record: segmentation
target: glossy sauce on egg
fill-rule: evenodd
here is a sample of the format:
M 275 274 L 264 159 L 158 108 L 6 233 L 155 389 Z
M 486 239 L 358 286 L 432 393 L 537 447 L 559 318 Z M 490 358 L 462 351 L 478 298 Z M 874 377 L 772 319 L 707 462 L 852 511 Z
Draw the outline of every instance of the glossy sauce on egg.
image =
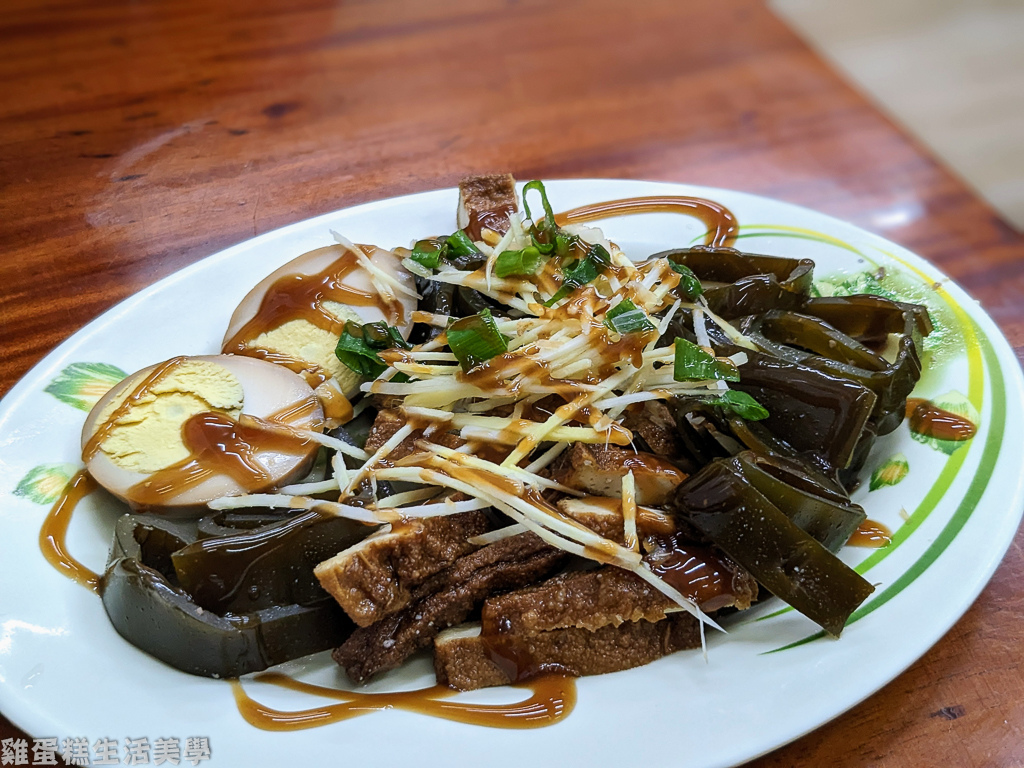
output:
M 323 411 L 312 390 L 300 377 L 284 368 L 251 358 L 232 356 L 203 356 L 194 358 L 177 357 L 133 375 L 107 393 L 88 416 L 83 432 L 83 458 L 89 471 L 100 485 L 137 508 L 169 508 L 194 506 L 222 496 L 258 492 L 285 484 L 303 473 L 316 454 L 319 445 L 308 436 L 323 429 Z M 140 471 L 125 466 L 102 448 L 117 429 L 131 430 L 131 411 L 161 397 L 155 391 L 190 361 L 219 366 L 240 383 L 244 396 L 239 417 L 220 412 L 201 410 L 182 419 L 179 429 L 186 456 L 152 471 Z M 111 410 L 109 405 L 121 396 L 121 403 Z M 202 392 L 190 393 L 201 399 Z

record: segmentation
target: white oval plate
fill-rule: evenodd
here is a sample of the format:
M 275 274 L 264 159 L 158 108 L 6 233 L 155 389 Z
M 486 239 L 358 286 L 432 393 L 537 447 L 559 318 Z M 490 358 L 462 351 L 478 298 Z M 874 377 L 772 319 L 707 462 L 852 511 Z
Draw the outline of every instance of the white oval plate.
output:
M 965 612 L 992 574 L 1012 539 L 1022 512 L 1022 376 L 1014 354 L 993 323 L 964 292 L 925 261 L 879 237 L 807 209 L 732 191 L 651 182 L 597 180 L 550 182 L 547 187 L 556 210 L 614 198 L 665 193 L 713 198 L 731 208 L 742 226 L 738 247 L 747 251 L 811 257 L 822 293 L 879 290 L 928 304 L 939 330 L 928 346 L 926 373 L 915 394 L 975 410 L 981 426 L 973 440 L 955 446 L 914 441 L 905 425 L 876 444 L 866 471 L 878 469 L 894 454 L 905 455 L 910 471 L 901 483 L 871 491 L 867 480 L 853 498 L 896 533 L 893 546 L 882 550 L 845 549 L 841 555 L 878 587 L 837 642 L 817 637 L 815 625 L 773 600 L 733 619 L 729 635 L 710 638 L 707 664 L 698 652 L 676 654 L 641 669 L 579 680 L 577 709 L 557 726 L 527 731 L 488 729 L 397 711 L 378 712 L 317 729 L 287 733 L 259 731 L 240 718 L 227 682 L 180 674 L 126 643 L 112 629 L 96 596 L 54 571 L 40 555 L 37 539 L 50 500 L 79 462 L 79 429 L 92 402 L 120 375 L 175 355 L 215 353 L 234 306 L 255 283 L 292 257 L 331 242 L 330 228 L 356 241 L 392 246 L 454 229 L 455 191 L 444 190 L 370 203 L 298 223 L 229 248 L 155 284 L 95 320 L 45 358 L 0 402 L 0 595 L 0 710 L 32 736 L 102 738 L 165 737 L 207 736 L 216 765 L 304 764 L 329 757 L 345 764 L 447 766 L 476 760 L 496 767 L 547 764 L 603 766 L 628 765 L 656 744 L 658 763 L 718 767 L 742 762 L 805 734 L 872 694 L 919 658 Z M 634 258 L 700 240 L 704 228 L 695 220 L 665 213 L 606 220 L 602 226 Z M 70 527 L 69 548 L 85 565 L 102 570 L 118 505 L 98 493 L 81 506 Z M 279 709 L 309 708 L 325 701 L 249 681 L 246 689 L 256 698 Z M 285 666 L 307 680 L 343 687 L 343 674 L 323 654 Z M 430 663 L 421 658 L 369 690 L 431 684 Z M 467 701 L 515 701 L 523 692 L 505 688 L 462 695 Z

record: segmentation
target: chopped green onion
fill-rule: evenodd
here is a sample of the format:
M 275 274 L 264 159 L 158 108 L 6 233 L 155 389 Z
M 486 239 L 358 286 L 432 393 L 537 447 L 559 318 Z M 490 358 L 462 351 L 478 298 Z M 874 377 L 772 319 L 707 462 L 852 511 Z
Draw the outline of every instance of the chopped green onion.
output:
M 687 300 L 693 301 L 703 293 L 703 289 L 700 281 L 692 270 L 685 265 L 676 262 L 670 259 L 669 262 L 673 270 L 680 275 L 679 290 Z
M 395 347 L 409 350 L 413 347 L 404 339 L 396 327 L 389 326 L 382 321 L 364 324 L 362 328 L 363 336 L 369 346 L 375 349 L 385 349 Z
M 467 372 L 476 366 L 498 355 L 505 353 L 508 349 L 507 338 L 500 333 L 489 309 L 485 309 L 484 312 L 454 321 L 447 328 L 446 335 L 449 347 L 463 368 Z
M 524 187 L 522 192 L 523 204 L 527 217 L 533 219 L 528 203 L 527 197 L 527 193 L 532 190 L 536 190 L 540 193 L 541 197 L 542 206 L 545 212 L 544 225 L 544 230 L 553 231 L 556 227 L 554 213 L 547 196 L 545 187 L 541 181 L 534 180 L 527 183 Z
M 709 354 L 695 344 L 681 338 L 676 338 L 675 342 L 674 379 L 678 381 L 709 380 L 739 381 L 740 377 L 736 368 L 731 362 L 719 359 Z
M 562 286 L 544 305 L 550 307 L 580 287 L 590 283 L 606 270 L 611 261 L 610 255 L 606 249 L 598 243 L 590 246 L 585 256 L 564 269 Z
M 630 299 L 624 299 L 605 314 L 605 324 L 614 331 L 621 334 L 656 331 L 656 327 L 650 320 L 644 311 L 636 307 Z
M 339 339 L 335 352 L 339 360 L 349 368 L 361 376 L 368 378 L 376 378 L 386 370 L 386 366 L 373 349 L 368 346 L 362 337 L 351 334 L 346 328 Z
M 770 415 L 768 411 L 750 395 L 744 392 L 730 389 L 712 393 L 712 392 L 689 393 L 678 396 L 683 399 L 691 399 L 721 408 L 728 414 L 732 414 L 749 421 L 756 421 L 764 419 Z
M 556 224 L 553 210 L 548 199 L 544 185 L 538 180 L 534 180 L 524 186 L 522 195 L 524 208 L 528 218 L 533 219 L 527 199 L 527 193 L 532 190 L 540 192 L 542 205 L 545 215 L 541 222 L 534 221 L 530 233 L 535 248 L 545 255 L 550 255 L 557 252 L 559 256 L 564 256 L 568 249 L 567 245 L 569 236 L 561 231 Z
M 433 270 L 437 269 L 442 261 L 451 263 L 458 268 L 469 266 L 466 257 L 475 257 L 483 258 L 482 254 L 466 233 L 461 229 L 445 238 L 420 240 L 416 243 L 409 258 L 428 269 Z M 471 258 L 469 262 L 475 261 Z
M 378 355 L 377 350 L 398 347 L 411 350 L 411 345 L 403 338 L 397 328 L 389 326 L 383 321 L 361 325 L 353 322 L 346 323 L 335 350 L 337 358 L 346 366 L 361 376 L 375 379 L 388 368 Z
M 558 258 L 562 258 L 568 254 L 572 248 L 582 242 L 578 236 L 569 234 L 559 229 L 555 234 L 555 246 L 554 250 L 555 254 Z
M 769 416 L 769 412 L 750 395 L 745 392 L 734 390 L 729 390 L 710 401 L 715 405 L 746 420 L 755 421 L 764 419 Z
M 447 238 L 447 244 L 451 250 L 452 254 L 457 257 L 480 253 L 479 250 L 464 230 L 458 230 Z
M 540 193 L 542 206 L 545 214 L 541 222 L 534 221 L 530 231 L 533 246 L 543 255 L 554 255 L 560 258 L 564 258 L 580 240 L 577 236 L 568 234 L 558 227 L 552 207 L 547 196 L 545 187 L 542 182 L 535 180 L 524 185 L 522 196 L 526 216 L 532 220 L 532 215 L 528 203 L 527 194 L 530 190 L 535 190 Z
M 409 258 L 430 270 L 437 269 L 442 258 L 446 255 L 447 249 L 447 242 L 440 241 L 439 240 L 421 240 L 416 243 Z
M 545 259 L 536 247 L 529 246 L 521 250 L 515 251 L 503 251 L 497 258 L 495 262 L 495 275 L 500 278 L 516 275 L 531 275 L 535 273 Z

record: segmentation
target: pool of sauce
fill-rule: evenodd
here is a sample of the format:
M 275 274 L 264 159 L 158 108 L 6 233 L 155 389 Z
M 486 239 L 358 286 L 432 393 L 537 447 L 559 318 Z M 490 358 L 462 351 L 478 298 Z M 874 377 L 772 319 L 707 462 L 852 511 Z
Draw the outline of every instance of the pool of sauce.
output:
M 732 244 L 739 232 L 738 222 L 730 210 L 719 203 L 701 198 L 677 196 L 654 196 L 621 199 L 592 204 L 573 209 L 556 215 L 555 220 L 558 225 L 576 224 L 619 216 L 646 213 L 676 213 L 691 216 L 698 219 L 706 226 L 705 245 L 727 246 Z
M 733 604 L 735 600 L 734 582 L 735 568 L 730 568 L 721 556 L 708 547 L 691 542 L 678 535 L 649 537 L 645 542 L 645 548 L 652 549 L 647 559 L 652 572 L 665 582 L 696 603 L 703 611 L 714 611 Z
M 308 709 L 292 711 L 277 710 L 262 704 L 251 697 L 237 680 L 230 681 L 238 711 L 249 724 L 262 730 L 279 731 L 301 730 L 339 722 L 377 711 L 397 709 L 467 724 L 510 729 L 529 729 L 547 726 L 559 722 L 571 713 L 576 703 L 575 679 L 557 676 L 539 677 L 520 687 L 530 692 L 530 696 L 522 701 L 510 704 L 481 704 L 448 701 L 457 691 L 440 685 L 414 691 L 383 693 L 351 692 L 303 682 L 279 673 L 270 672 L 259 675 L 254 680 L 284 688 L 338 701 Z
M 847 543 L 848 546 L 853 546 L 871 548 L 882 548 L 892 543 L 892 532 L 883 524 L 868 519 L 863 521 L 853 533 Z
M 957 441 L 969 440 L 976 434 L 977 428 L 971 421 L 962 416 L 940 408 L 930 401 L 919 398 L 908 398 L 906 408 L 906 415 L 911 431 L 926 436 L 944 440 Z
M 39 536 L 39 545 L 44 558 L 59 572 L 94 592 L 98 592 L 100 575 L 85 566 L 68 553 L 66 541 L 67 531 L 75 509 L 80 501 L 97 488 L 97 484 L 85 470 L 79 470 L 68 483 L 44 520 Z
M 508 230 L 510 216 L 517 212 L 514 202 L 509 202 L 492 209 L 471 210 L 469 214 L 469 221 L 465 229 L 472 240 L 478 241 L 483 239 L 482 230 L 486 228 L 499 235 L 504 235 Z

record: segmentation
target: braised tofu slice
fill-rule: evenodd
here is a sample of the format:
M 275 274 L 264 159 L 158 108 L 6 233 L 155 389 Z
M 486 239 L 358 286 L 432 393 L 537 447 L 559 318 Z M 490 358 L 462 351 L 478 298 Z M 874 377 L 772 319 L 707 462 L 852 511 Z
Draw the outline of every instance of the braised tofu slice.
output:
M 407 423 L 407 419 L 398 410 L 390 409 L 382 409 L 378 413 L 371 427 L 364 449 L 372 455 L 398 432 Z M 417 451 L 415 443 L 425 437 L 423 429 L 416 429 L 404 440 L 400 443 L 388 454 L 387 459 L 393 463 Z M 443 430 L 429 435 L 431 441 L 453 449 L 460 447 L 466 442 L 457 435 Z
M 619 544 L 624 544 L 624 519 L 621 498 L 588 496 L 580 498 L 568 497 L 557 501 L 558 509 L 564 514 L 592 530 L 604 538 L 612 540 Z M 636 526 L 641 537 L 656 535 L 670 535 L 676 532 L 677 528 L 675 521 L 667 514 L 658 510 L 649 508 L 637 509 Z
M 407 606 L 366 627 L 359 627 L 332 655 L 354 682 L 363 682 L 377 674 L 397 667 L 418 650 L 429 646 L 440 631 L 466 620 L 489 595 L 517 589 L 548 577 L 564 565 L 569 555 L 545 543 L 532 533 L 525 533 L 493 543 L 459 559 L 415 589 Z
M 316 566 L 314 572 L 321 585 L 339 604 L 358 626 L 365 627 L 405 607 L 411 599 L 414 589 L 458 559 L 479 548 L 467 540 L 490 530 L 491 523 L 487 515 L 479 510 L 451 515 L 409 520 L 397 526 L 387 526 L 355 545 Z
M 653 454 L 610 447 L 604 448 L 577 443 L 572 449 L 567 466 L 563 467 L 558 479 L 567 486 L 599 496 L 614 497 L 621 496 L 622 478 L 631 471 L 635 481 L 635 498 L 638 505 L 660 506 L 667 503 L 676 487 L 686 478 L 685 474 L 666 460 Z
M 613 566 L 607 566 L 596 569 L 564 573 L 537 585 L 489 598 L 483 605 L 482 624 L 489 628 L 500 628 L 502 632 L 528 634 L 559 629 L 574 628 L 595 631 L 601 627 L 642 620 L 657 622 L 679 609 L 672 601 L 633 573 Z
M 518 210 L 515 186 L 515 180 L 511 174 L 473 176 L 464 180 L 459 184 L 459 201 L 457 215 L 457 223 L 460 229 L 464 229 L 474 241 L 482 240 L 494 244 L 509 229 L 509 216 Z M 489 238 L 487 230 L 492 233 Z
M 508 634 L 497 639 L 483 636 L 479 625 L 459 626 L 441 633 L 434 641 L 434 665 L 438 683 L 462 690 L 470 690 L 513 683 L 550 670 L 573 676 L 602 674 L 642 666 L 676 651 L 700 647 L 699 623 L 687 613 L 677 613 L 658 622 L 640 621 L 605 626 L 595 631 L 574 628 L 562 629 L 528 635 Z

